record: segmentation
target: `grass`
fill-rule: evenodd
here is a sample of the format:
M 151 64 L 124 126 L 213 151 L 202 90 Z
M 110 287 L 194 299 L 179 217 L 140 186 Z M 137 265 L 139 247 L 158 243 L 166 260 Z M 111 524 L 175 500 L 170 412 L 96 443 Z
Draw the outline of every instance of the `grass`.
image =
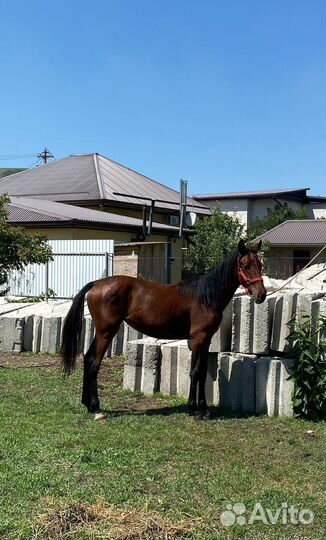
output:
M 325 425 L 292 419 L 259 417 L 237 418 L 224 417 L 217 421 L 199 423 L 188 417 L 182 400 L 157 396 L 150 398 L 124 391 L 121 387 L 121 362 L 115 362 L 108 381 L 108 360 L 101 371 L 100 388 L 103 408 L 110 410 L 108 421 L 97 424 L 80 404 L 82 370 L 63 380 L 53 359 L 20 358 L 13 366 L 10 358 L 0 373 L 0 540 L 88 539 L 133 540 L 174 540 L 184 538 L 196 540 L 277 539 L 281 538 L 321 540 L 325 531 Z M 229 505 L 239 502 L 245 504 L 247 520 L 256 502 L 274 512 L 284 503 L 313 511 L 315 516 L 312 525 L 282 523 L 281 519 L 273 526 L 257 521 L 250 525 L 223 526 L 219 518 Z M 24 360 L 34 366 L 24 368 Z

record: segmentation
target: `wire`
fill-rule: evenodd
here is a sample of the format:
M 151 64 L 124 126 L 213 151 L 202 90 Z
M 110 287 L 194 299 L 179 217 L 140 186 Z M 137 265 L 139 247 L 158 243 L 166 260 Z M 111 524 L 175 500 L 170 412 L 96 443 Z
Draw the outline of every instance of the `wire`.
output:
M 32 154 L 14 154 L 0 155 L 0 160 L 17 159 L 24 159 L 32 157 L 37 157 L 38 154 L 36 153 Z

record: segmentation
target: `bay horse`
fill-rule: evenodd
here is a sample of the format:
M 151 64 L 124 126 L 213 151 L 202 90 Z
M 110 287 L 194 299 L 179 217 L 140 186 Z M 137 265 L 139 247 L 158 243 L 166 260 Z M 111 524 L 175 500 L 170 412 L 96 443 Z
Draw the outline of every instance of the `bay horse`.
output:
M 84 356 L 84 366 L 82 402 L 90 412 L 95 413 L 95 418 L 101 416 L 97 384 L 97 376 L 103 357 L 120 325 L 124 321 L 141 333 L 160 339 L 191 339 L 192 352 L 188 406 L 189 413 L 199 419 L 207 419 L 210 415 L 205 396 L 205 384 L 207 372 L 208 352 L 212 337 L 220 325 L 224 308 L 228 305 L 239 285 L 243 285 L 253 297 L 256 303 L 262 303 L 266 297 L 266 292 L 261 274 L 262 266 L 257 254 L 261 247 L 261 241 L 255 248 L 249 249 L 243 240 L 240 240 L 237 250 L 224 261 L 207 274 L 172 285 L 164 285 L 122 275 L 102 279 L 86 284 L 75 297 L 65 320 L 63 328 L 61 353 L 64 374 L 69 374 L 73 371 L 80 348 L 84 303 L 86 293 L 89 311 L 93 320 L 96 333 L 89 349 Z

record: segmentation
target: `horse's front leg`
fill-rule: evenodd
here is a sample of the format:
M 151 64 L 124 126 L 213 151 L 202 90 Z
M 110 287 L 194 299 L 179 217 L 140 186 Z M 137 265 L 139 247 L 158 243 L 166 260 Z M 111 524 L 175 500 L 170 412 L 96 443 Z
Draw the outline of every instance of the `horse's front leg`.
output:
M 205 384 L 207 372 L 208 352 L 210 340 L 205 332 L 196 336 L 192 336 L 192 356 L 190 376 L 190 389 L 188 403 L 189 414 L 194 416 L 198 419 L 202 419 L 207 416 L 207 407 L 205 395 Z M 198 399 L 198 405 L 197 402 L 197 392 L 198 384 L 199 382 Z M 204 382 L 202 387 L 202 381 Z
M 211 413 L 207 405 L 205 391 L 205 385 L 207 376 L 208 358 L 208 353 L 209 345 L 206 350 L 202 352 L 200 364 L 199 380 L 198 403 L 198 408 L 200 416 L 202 420 L 206 420 L 210 418 Z
M 199 414 L 197 404 L 197 389 L 199 378 L 199 368 L 200 358 L 199 351 L 195 350 L 192 343 L 192 356 L 191 360 L 190 383 L 190 388 L 188 402 L 188 411 L 191 416 L 197 417 Z

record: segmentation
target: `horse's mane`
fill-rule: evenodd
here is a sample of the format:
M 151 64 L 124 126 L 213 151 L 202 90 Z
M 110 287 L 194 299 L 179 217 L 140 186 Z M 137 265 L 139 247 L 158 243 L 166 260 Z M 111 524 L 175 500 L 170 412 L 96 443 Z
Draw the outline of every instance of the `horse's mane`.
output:
M 235 291 L 234 288 L 236 284 L 234 276 L 234 270 L 239 252 L 237 250 L 228 257 L 228 258 L 218 265 L 208 273 L 204 275 L 191 278 L 183 281 L 178 284 L 179 290 L 182 293 L 190 296 L 199 300 L 200 304 L 207 307 L 211 307 L 215 309 L 221 308 L 223 309 L 230 300 Z

